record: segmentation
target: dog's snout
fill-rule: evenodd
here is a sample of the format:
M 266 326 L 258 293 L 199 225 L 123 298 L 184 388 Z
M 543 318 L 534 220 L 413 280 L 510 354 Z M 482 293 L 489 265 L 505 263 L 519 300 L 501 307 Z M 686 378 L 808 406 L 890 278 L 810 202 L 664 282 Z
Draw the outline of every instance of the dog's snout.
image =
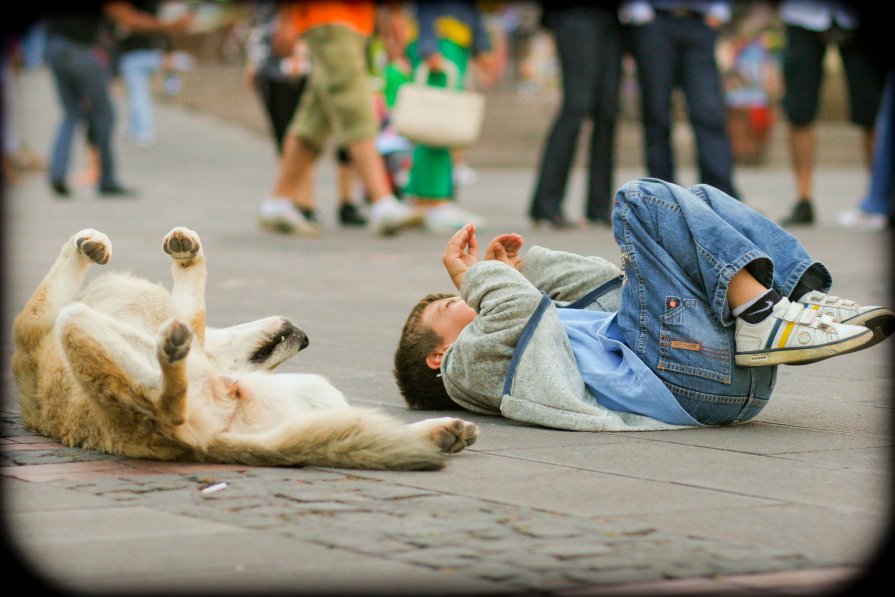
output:
M 288 329 L 288 333 L 284 334 L 284 336 L 294 338 L 297 344 L 299 351 L 305 349 L 309 344 L 309 339 L 306 333 L 302 329 L 295 325 L 290 321 L 286 320 L 286 326 Z

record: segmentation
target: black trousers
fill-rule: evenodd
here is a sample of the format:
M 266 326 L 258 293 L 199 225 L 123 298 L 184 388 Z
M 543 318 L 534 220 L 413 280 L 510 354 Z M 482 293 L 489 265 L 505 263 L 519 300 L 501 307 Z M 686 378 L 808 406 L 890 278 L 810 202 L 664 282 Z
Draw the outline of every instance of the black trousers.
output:
M 593 6 L 568 6 L 559 3 L 551 6 L 544 23 L 554 32 L 562 77 L 562 105 L 554 119 L 542 150 L 537 181 L 529 211 L 532 218 L 560 215 L 570 173 L 574 160 L 582 125 L 589 118 L 592 126 L 588 150 L 586 216 L 589 220 L 608 220 L 614 195 L 613 174 L 615 159 L 615 133 L 619 109 L 619 90 L 622 52 L 620 27 L 614 10 Z
M 306 85 L 307 78 L 290 79 L 276 78 L 266 76 L 260 71 L 255 78 L 255 85 L 269 121 L 278 153 L 282 153 L 283 139 L 295 112 L 299 101 Z

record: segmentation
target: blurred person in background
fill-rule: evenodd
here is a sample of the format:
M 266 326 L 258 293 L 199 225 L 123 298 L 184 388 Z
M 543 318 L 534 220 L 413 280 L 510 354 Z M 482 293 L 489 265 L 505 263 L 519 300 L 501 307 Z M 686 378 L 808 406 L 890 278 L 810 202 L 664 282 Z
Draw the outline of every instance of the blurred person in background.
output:
M 562 75 L 562 103 L 543 146 L 536 185 L 529 208 L 529 216 L 535 225 L 545 222 L 558 230 L 575 226 L 561 212 L 582 126 L 587 118 L 592 124 L 588 148 L 586 218 L 590 222 L 609 226 L 614 191 L 613 174 L 615 159 L 615 130 L 618 117 L 622 46 L 621 31 L 617 16 L 618 2 L 542 2 L 541 25 L 553 32 Z
M 133 190 L 123 187 L 118 179 L 113 151 L 115 112 L 109 93 L 109 85 L 112 72 L 112 59 L 102 39 L 104 22 L 107 18 L 114 26 L 137 32 L 172 32 L 186 30 L 193 19 L 189 14 L 171 22 L 163 22 L 152 14 L 139 10 L 131 2 L 113 1 L 73 2 L 56 5 L 44 15 L 46 30 L 45 58 L 53 76 L 57 93 L 63 112 L 63 118 L 57 130 L 50 159 L 49 174 L 51 188 L 58 197 L 71 196 L 67 179 L 74 134 L 79 123 L 87 123 L 98 153 L 100 165 L 98 191 L 101 197 L 129 197 L 134 195 Z

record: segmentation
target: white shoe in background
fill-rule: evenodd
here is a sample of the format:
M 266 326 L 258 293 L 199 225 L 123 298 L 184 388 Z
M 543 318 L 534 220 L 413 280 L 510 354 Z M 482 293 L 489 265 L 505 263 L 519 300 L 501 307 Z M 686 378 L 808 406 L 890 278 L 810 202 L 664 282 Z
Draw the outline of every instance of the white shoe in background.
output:
M 476 227 L 483 225 L 484 221 L 482 217 L 469 213 L 462 209 L 453 202 L 450 202 L 427 210 L 425 214 L 425 226 L 428 230 L 436 232 L 445 232 L 452 233 L 458 230 L 468 223 L 473 223 Z
M 887 215 L 867 212 L 858 209 L 838 213 L 837 222 L 840 227 L 856 232 L 871 233 L 881 232 L 887 228 L 889 223 Z
M 311 222 L 287 199 L 268 198 L 262 201 L 259 210 L 259 223 L 266 229 L 280 233 L 313 236 L 319 235 L 322 231 L 320 227 Z
M 371 206 L 368 226 L 372 233 L 379 236 L 387 236 L 392 235 L 404 228 L 419 226 L 423 221 L 423 216 L 419 211 L 389 195 L 378 200 Z

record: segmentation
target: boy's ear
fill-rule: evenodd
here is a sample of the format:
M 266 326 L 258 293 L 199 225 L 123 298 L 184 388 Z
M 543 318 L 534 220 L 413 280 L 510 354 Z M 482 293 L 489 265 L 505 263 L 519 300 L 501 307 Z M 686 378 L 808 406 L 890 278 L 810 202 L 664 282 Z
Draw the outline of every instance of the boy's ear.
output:
M 436 370 L 440 369 L 440 365 L 444 354 L 444 349 L 440 347 L 434 350 L 428 354 L 426 358 L 426 362 L 427 366 L 431 369 Z

